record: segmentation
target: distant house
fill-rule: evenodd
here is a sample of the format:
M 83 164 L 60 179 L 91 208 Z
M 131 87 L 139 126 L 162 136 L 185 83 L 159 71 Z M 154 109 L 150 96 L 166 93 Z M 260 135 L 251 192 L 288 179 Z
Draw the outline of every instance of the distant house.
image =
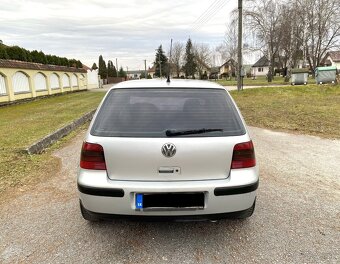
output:
M 195 78 L 208 79 L 208 78 L 210 75 L 211 71 L 211 67 L 204 61 L 198 58 L 196 58 L 197 68 L 197 73 L 195 73 Z
M 156 70 L 154 65 L 153 67 L 150 68 L 149 66 L 148 73 L 151 77 L 152 78 L 154 78 Z
M 340 69 L 340 51 L 331 51 L 329 52 L 328 52 L 322 61 L 321 64 L 325 66 L 333 66 L 337 67 L 338 72 Z
M 218 79 L 218 78 L 220 71 L 220 67 L 211 67 L 210 72 L 209 79 Z
M 219 73 L 221 78 L 229 76 L 230 77 L 235 76 L 236 70 L 236 66 L 237 64 L 235 60 L 233 59 L 228 59 L 224 64 L 219 67 Z
M 141 75 L 141 74 L 145 72 L 144 70 L 137 70 L 133 71 L 127 71 L 127 78 L 131 80 L 132 79 L 140 79 Z
M 266 56 L 262 56 L 252 67 L 252 75 L 255 76 L 266 76 L 268 74 L 269 70 L 269 65 L 270 65 L 269 61 Z

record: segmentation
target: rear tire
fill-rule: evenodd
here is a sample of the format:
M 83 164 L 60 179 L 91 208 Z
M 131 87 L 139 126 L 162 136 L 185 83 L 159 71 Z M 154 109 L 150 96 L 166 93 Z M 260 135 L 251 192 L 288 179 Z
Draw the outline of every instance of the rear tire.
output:
M 80 200 L 80 210 L 83 218 L 88 221 L 91 222 L 96 222 L 100 220 L 99 218 L 92 214 L 87 211 L 82 204 Z

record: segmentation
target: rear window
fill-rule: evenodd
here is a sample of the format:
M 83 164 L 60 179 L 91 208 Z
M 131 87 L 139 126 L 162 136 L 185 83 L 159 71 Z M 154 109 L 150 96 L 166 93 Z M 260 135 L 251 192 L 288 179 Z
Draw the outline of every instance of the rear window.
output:
M 112 137 L 157 137 L 161 138 L 166 137 L 165 130 L 176 130 L 215 129 L 223 129 L 223 133 L 219 131 L 202 134 L 185 135 L 180 137 L 205 137 L 236 136 L 245 134 L 245 129 L 237 112 L 229 96 L 224 90 L 218 89 L 192 89 L 141 88 L 137 89 L 115 89 L 111 90 L 100 109 L 90 133 L 95 136 Z

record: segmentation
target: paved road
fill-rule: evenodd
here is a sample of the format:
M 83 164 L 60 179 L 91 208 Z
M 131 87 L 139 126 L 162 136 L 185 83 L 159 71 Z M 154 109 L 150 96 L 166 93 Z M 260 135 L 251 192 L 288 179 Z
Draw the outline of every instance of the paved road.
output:
M 226 220 L 215 223 L 206 222 L 186 223 L 144 223 L 120 221 L 90 224 L 82 219 L 79 212 L 75 176 L 83 133 L 77 136 L 70 144 L 55 153 L 62 161 L 62 169 L 55 176 L 18 196 L 0 207 L 0 263 L 340 263 L 339 249 L 340 237 L 339 211 L 340 207 L 340 169 L 340 141 L 334 141 L 305 136 L 286 134 L 255 128 L 251 128 L 256 148 L 258 162 L 261 167 L 261 179 L 255 215 L 246 221 L 236 221 Z
M 290 86 L 288 85 L 264 85 L 260 86 L 256 85 L 258 86 L 244 86 L 243 89 L 249 89 L 265 87 L 275 87 Z M 113 85 L 114 84 L 106 84 L 108 85 L 103 85 L 103 88 L 97 89 L 91 89 L 90 91 L 94 92 L 98 92 L 100 91 L 105 92 L 109 90 Z M 225 89 L 229 91 L 236 90 L 237 90 L 237 86 L 224 86 Z

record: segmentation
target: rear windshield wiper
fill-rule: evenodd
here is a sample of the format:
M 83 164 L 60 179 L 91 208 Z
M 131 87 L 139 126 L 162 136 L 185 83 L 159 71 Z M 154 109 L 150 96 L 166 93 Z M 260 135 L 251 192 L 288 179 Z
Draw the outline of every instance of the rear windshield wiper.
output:
M 215 128 L 205 129 L 207 128 L 201 128 L 203 129 L 185 130 L 178 130 L 172 129 L 166 130 L 166 136 L 170 137 L 175 136 L 187 135 L 196 134 L 202 134 L 212 132 L 223 132 L 223 129 Z

